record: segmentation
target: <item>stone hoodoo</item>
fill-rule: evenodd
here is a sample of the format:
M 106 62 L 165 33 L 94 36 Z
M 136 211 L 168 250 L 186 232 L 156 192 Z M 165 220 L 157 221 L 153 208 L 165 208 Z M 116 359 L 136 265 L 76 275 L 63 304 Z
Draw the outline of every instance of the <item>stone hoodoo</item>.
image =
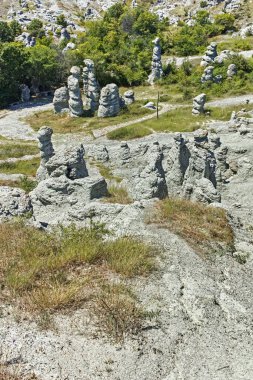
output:
M 25 102 L 29 102 L 30 100 L 30 90 L 28 86 L 24 84 L 20 86 L 21 90 L 21 101 L 25 103 Z
M 92 200 L 103 197 L 107 195 L 107 185 L 103 177 L 97 172 L 95 176 L 90 177 L 86 165 L 84 158 L 84 150 L 83 146 L 63 149 L 55 154 L 51 142 L 51 138 L 52 130 L 44 128 L 39 131 L 39 140 L 43 142 L 43 152 L 41 166 L 46 171 L 43 180 L 41 176 L 38 186 L 31 192 L 31 200 L 36 221 L 47 224 L 48 222 L 55 223 L 68 221 L 69 212 L 73 212 L 73 206 L 75 209 L 76 214 L 85 207 Z M 48 145 L 45 144 L 45 139 L 48 143 Z M 51 157 L 45 160 L 45 157 Z M 45 154 L 46 150 L 47 156 Z
M 201 66 L 205 67 L 212 64 L 217 56 L 218 55 L 217 50 L 217 44 L 214 42 L 212 42 L 207 48 L 207 49 L 204 56 L 202 57 Z
M 125 92 L 123 96 L 123 98 L 126 106 L 127 105 L 132 105 L 130 104 L 134 103 L 135 99 L 134 91 L 133 90 L 129 90 Z
M 200 129 L 194 132 L 194 141 L 188 144 L 188 148 L 190 153 L 189 164 L 184 176 L 183 189 L 183 196 L 186 198 L 207 203 L 220 202 L 221 197 L 220 194 L 216 188 L 217 183 L 216 176 L 216 161 L 215 154 L 209 143 L 208 136 L 208 132 Z
M 231 78 L 237 74 L 237 68 L 235 64 L 230 64 L 228 67 L 227 73 L 227 77 L 230 78 Z
M 102 88 L 99 101 L 98 116 L 99 117 L 112 117 L 118 115 L 118 114 L 120 110 L 120 100 L 118 86 L 115 84 L 109 84 Z
M 214 66 L 209 66 L 207 67 L 206 67 L 203 74 L 201 78 L 201 83 L 206 83 L 204 82 L 212 81 L 216 83 L 220 83 L 222 79 L 222 77 L 223 76 L 219 75 L 214 76 L 213 70 L 214 72 Z
M 193 99 L 193 105 L 192 114 L 195 115 L 203 114 L 205 112 L 204 108 L 206 100 L 206 94 L 202 93 Z
M 55 90 L 53 101 L 53 104 L 55 113 L 60 113 L 69 112 L 69 108 L 68 104 L 69 100 L 68 87 L 67 89 L 66 85 Z
M 80 75 L 81 72 L 79 67 L 75 66 L 73 66 L 70 71 L 71 75 L 68 78 L 69 103 L 69 105 L 70 115 L 74 117 L 82 116 L 84 112 L 83 109 L 83 105 L 80 88 L 79 89 Z
M 155 80 L 156 80 L 160 79 L 163 75 L 162 63 L 161 58 L 161 51 L 160 40 L 157 36 L 153 42 L 154 44 L 152 60 L 151 69 L 151 73 L 148 78 L 148 82 L 151 84 L 153 84 Z
M 41 127 L 38 133 L 38 140 L 39 142 L 38 146 L 40 150 L 41 160 L 40 165 L 37 171 L 36 177 L 38 181 L 41 181 L 47 178 L 48 178 L 49 174 L 46 165 L 50 158 L 54 156 L 54 150 L 51 139 L 53 132 L 54 131 L 50 128 L 45 126 L 46 127 Z
M 83 79 L 83 88 L 84 94 L 86 98 L 86 105 L 85 103 L 86 108 L 92 111 L 93 112 L 97 110 L 99 105 L 100 89 L 99 83 L 97 82 L 95 74 L 94 62 L 90 59 L 86 59 L 85 61 L 84 59 L 85 68 L 84 66 L 82 75 Z

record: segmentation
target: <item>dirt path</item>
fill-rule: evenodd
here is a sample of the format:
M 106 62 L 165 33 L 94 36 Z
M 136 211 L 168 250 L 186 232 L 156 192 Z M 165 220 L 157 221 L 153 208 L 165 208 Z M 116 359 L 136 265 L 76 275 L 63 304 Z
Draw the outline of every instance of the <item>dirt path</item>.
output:
M 156 117 L 156 112 L 153 113 L 142 117 L 137 119 L 122 123 L 111 126 L 107 126 L 107 127 L 101 129 L 95 130 L 92 132 L 94 137 L 97 138 L 104 136 L 108 133 L 121 128 L 134 124 L 142 122 L 146 120 L 149 120 Z M 163 103 L 162 108 L 159 112 L 159 115 L 163 114 L 177 107 L 169 104 L 164 104 Z

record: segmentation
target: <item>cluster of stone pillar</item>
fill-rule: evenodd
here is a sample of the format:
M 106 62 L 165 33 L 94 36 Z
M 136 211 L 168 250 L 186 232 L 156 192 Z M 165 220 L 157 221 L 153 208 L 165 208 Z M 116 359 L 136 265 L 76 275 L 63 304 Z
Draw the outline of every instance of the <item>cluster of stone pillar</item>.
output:
M 63 113 L 67 112 L 70 116 L 75 117 L 83 116 L 85 112 L 93 115 L 97 110 L 98 117 L 110 117 L 118 115 L 122 107 L 127 106 L 133 103 L 135 99 L 134 96 L 134 92 L 131 90 L 125 92 L 123 97 L 120 98 L 118 86 L 112 83 L 107 85 L 100 90 L 100 87 L 95 74 L 94 62 L 87 58 L 84 62 L 85 66 L 82 72 L 80 68 L 76 66 L 73 66 L 70 71 L 71 74 L 68 78 L 67 83 L 67 87 L 65 86 L 57 89 L 54 94 L 53 103 L 55 113 Z M 83 97 L 80 87 L 81 75 L 83 82 Z

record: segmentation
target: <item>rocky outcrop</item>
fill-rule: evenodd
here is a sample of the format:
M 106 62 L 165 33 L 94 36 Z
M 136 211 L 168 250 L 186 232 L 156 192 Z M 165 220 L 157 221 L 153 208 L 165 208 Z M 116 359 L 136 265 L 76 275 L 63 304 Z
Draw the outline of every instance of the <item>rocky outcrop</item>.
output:
M 38 133 L 37 137 L 39 142 L 38 146 L 40 150 L 41 159 L 40 164 L 40 165 L 37 171 L 36 178 L 38 181 L 42 181 L 48 177 L 48 172 L 46 167 L 46 163 L 48 162 L 50 158 L 54 156 L 54 150 L 51 139 L 53 132 L 52 128 L 46 127 L 41 127 Z
M 230 78 L 231 78 L 237 74 L 237 68 L 235 64 L 230 64 L 228 67 L 227 73 L 227 77 Z
M 24 84 L 20 86 L 21 90 L 21 101 L 25 103 L 30 101 L 30 96 L 31 98 L 30 91 L 30 90 L 28 86 Z
M 55 113 L 62 113 L 69 112 L 69 108 L 68 104 L 69 100 L 68 88 L 65 86 L 63 87 L 61 87 L 55 90 L 53 101 L 53 104 Z
M 148 78 L 148 80 L 149 84 L 153 84 L 156 80 L 160 79 L 163 75 L 162 63 L 161 58 L 161 51 L 160 40 L 157 36 L 153 42 L 154 44 L 152 60 L 151 69 L 151 73 Z
M 94 112 L 98 109 L 99 103 L 100 91 L 100 87 L 96 79 L 95 72 L 94 63 L 91 59 L 86 59 L 85 61 L 84 59 L 85 68 L 84 66 L 82 75 L 83 79 L 83 89 L 85 97 L 86 98 L 85 107 L 93 112 Z
M 161 148 L 158 142 L 154 142 L 150 145 L 140 146 L 132 157 L 131 164 L 134 159 L 134 165 L 129 172 L 129 176 L 127 180 L 121 183 L 125 184 L 129 192 L 131 197 L 135 200 L 141 200 L 146 199 L 157 198 L 161 199 L 167 196 L 167 187 L 165 179 L 165 173 L 162 164 L 163 157 L 163 153 Z M 127 148 L 128 154 L 128 160 L 129 158 L 129 151 Z M 126 152 L 125 147 L 124 150 Z
M 207 47 L 207 49 L 204 56 L 202 57 L 201 66 L 205 67 L 211 65 L 214 61 L 218 54 L 217 51 L 217 43 L 213 42 Z
M 19 216 L 23 215 L 31 211 L 31 204 L 29 196 L 26 194 L 24 190 L 19 189 L 6 186 L 0 186 L 0 220 L 4 220 L 8 218 Z
M 118 114 L 120 110 L 120 103 L 119 90 L 117 85 L 115 84 L 109 84 L 102 88 L 99 101 L 98 116 L 103 118 L 106 117 L 112 117 L 118 115 Z
M 206 94 L 202 93 L 193 99 L 193 106 L 192 113 L 193 115 L 197 115 L 204 114 L 205 110 L 204 108 L 206 100 Z
M 123 98 L 126 106 L 127 105 L 132 105 L 130 104 L 134 103 L 135 99 L 134 91 L 133 90 L 129 90 L 125 92 Z
M 80 88 L 79 86 L 80 78 L 80 68 L 76 66 L 74 66 L 70 69 L 71 74 L 68 78 L 69 103 L 69 105 L 70 115 L 74 117 L 82 116 L 84 112 L 83 109 L 83 105 Z
M 47 172 L 47 176 L 44 180 L 40 181 L 37 187 L 31 192 L 31 200 L 33 208 L 33 214 L 36 221 L 44 224 L 51 223 L 60 223 L 69 221 L 68 214 L 75 205 L 75 211 L 81 210 L 92 200 L 100 198 L 107 195 L 107 185 L 104 179 L 98 173 L 94 176 L 89 176 L 84 159 L 84 149 L 82 145 L 78 148 L 72 148 L 62 149 L 54 155 L 45 163 L 43 161 L 43 167 L 45 167 Z
M 222 79 L 222 77 L 223 76 L 219 75 L 214 76 L 213 70 L 214 72 L 214 66 L 209 66 L 207 67 L 206 67 L 203 74 L 202 75 L 201 79 L 201 83 L 204 83 L 210 81 L 217 83 L 220 83 Z

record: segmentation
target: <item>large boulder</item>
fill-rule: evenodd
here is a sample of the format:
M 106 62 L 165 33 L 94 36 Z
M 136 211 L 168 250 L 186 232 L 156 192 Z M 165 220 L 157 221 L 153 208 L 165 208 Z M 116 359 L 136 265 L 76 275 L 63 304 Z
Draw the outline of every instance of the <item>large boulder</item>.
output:
M 69 112 L 69 108 L 68 104 L 69 100 L 68 87 L 67 89 L 66 85 L 55 90 L 54 94 L 53 103 L 55 113 L 60 113 Z
M 102 88 L 100 96 L 98 112 L 98 117 L 112 117 L 117 115 L 120 111 L 120 103 L 119 90 L 117 85 L 115 84 L 109 84 Z

